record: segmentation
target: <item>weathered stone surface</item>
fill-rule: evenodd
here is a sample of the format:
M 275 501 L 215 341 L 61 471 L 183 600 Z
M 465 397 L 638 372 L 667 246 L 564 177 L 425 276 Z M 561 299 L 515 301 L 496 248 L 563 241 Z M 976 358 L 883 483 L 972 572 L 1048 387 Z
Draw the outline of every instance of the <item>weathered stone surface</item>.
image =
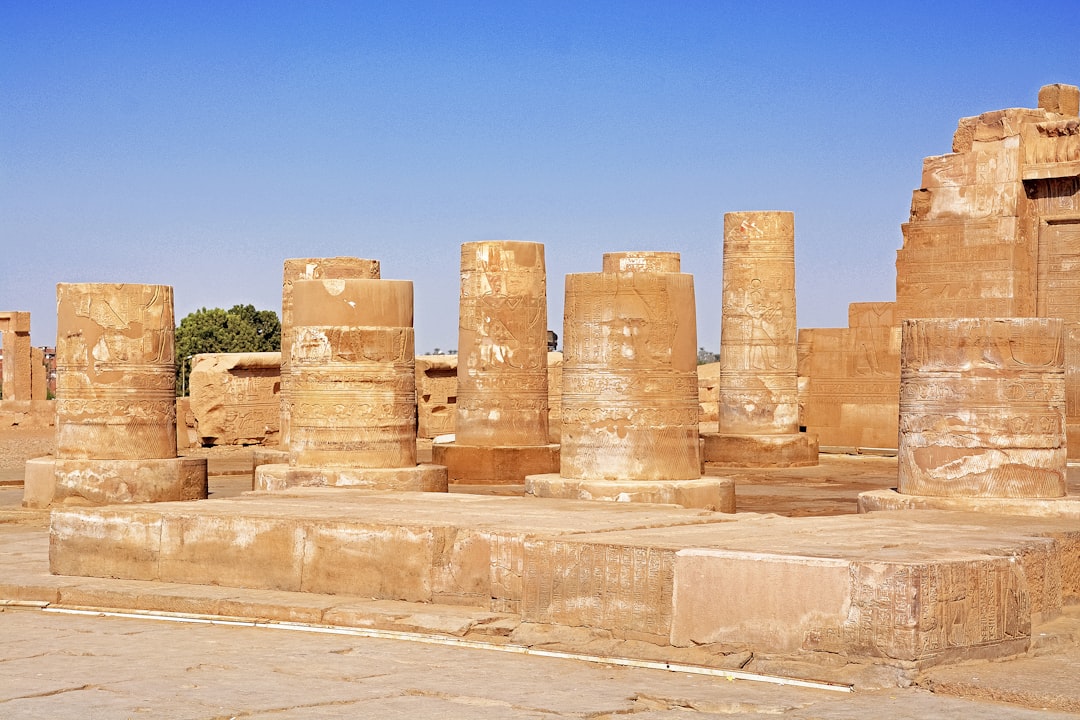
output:
M 176 456 L 174 364 L 174 333 L 172 287 L 156 285 L 113 284 L 61 284 L 57 286 L 58 319 L 57 360 L 57 457 L 64 459 L 118 459 L 133 460 L 171 458 Z
M 256 467 L 253 483 L 253 490 L 278 491 L 294 487 L 336 487 L 369 490 L 385 490 L 419 492 L 447 492 L 447 467 L 433 464 L 420 464 L 413 467 L 393 468 L 368 468 L 292 466 L 285 464 L 264 464 Z
M 719 362 L 697 365 L 699 400 L 699 423 L 718 423 L 718 403 L 720 367 Z
M 412 320 L 412 282 L 395 280 L 348 279 L 344 280 L 300 280 L 293 284 L 294 337 L 290 365 L 291 465 L 383 468 L 416 466 L 414 347 Z
M 1038 94 L 1038 107 L 1053 113 L 1075 117 L 1080 113 L 1080 88 L 1074 85 L 1060 84 L 1052 84 L 1041 87 Z
M 205 445 L 260 444 L 276 444 L 280 420 L 280 380 L 281 352 L 259 353 L 229 353 L 199 354 L 194 356 L 189 377 L 190 409 L 194 416 L 199 444 Z
M 455 426 L 457 395 L 457 355 L 425 355 L 416 357 L 415 362 L 417 405 L 417 438 L 434 438 L 442 435 L 454 433 Z
M 208 497 L 207 462 L 205 458 L 175 458 L 134 460 L 70 459 L 39 458 L 27 462 L 27 480 L 24 490 L 23 507 L 43 508 L 51 505 L 86 505 L 194 500 Z
M 530 475 L 525 478 L 526 493 L 540 497 L 617 502 L 627 502 L 677 505 L 686 508 L 697 508 L 728 513 L 735 513 L 735 483 L 728 478 L 707 477 L 679 480 L 588 480 L 568 478 L 553 473 L 549 474 Z
M 562 381 L 563 353 L 556 351 L 549 351 L 547 355 L 548 389 L 548 429 L 549 433 L 548 442 L 552 444 L 560 444 L 562 419 Z
M 559 445 L 551 444 L 527 446 L 523 445 L 507 446 L 487 446 L 467 445 L 456 442 L 444 444 L 437 443 L 432 446 L 432 460 L 436 465 L 445 466 L 448 474 L 448 481 L 452 484 L 475 485 L 523 485 L 527 475 L 548 473 L 559 468 Z
M 818 438 L 814 435 L 802 433 L 760 435 L 743 435 L 706 433 L 702 435 L 705 459 L 722 458 L 722 465 L 726 467 L 760 468 L 765 467 L 783 468 L 812 466 L 818 463 Z
M 288 368 L 291 358 L 291 348 L 293 340 L 293 283 L 300 280 L 341 279 L 353 278 L 380 279 L 380 263 L 376 260 L 351 257 L 329 257 L 325 258 L 298 258 L 284 260 L 283 268 L 281 331 L 281 359 L 280 436 L 279 444 L 284 448 L 289 447 L 290 429 L 288 398 L 288 384 L 290 379 Z
M 668 272 L 576 273 L 566 276 L 564 339 L 561 476 L 589 480 L 678 480 L 699 478 L 695 308 L 692 275 Z
M 602 267 L 602 272 L 609 273 L 634 272 L 662 272 L 677 273 L 681 272 L 681 253 L 668 251 L 627 251 L 625 252 L 611 252 L 603 254 Z
M 962 497 L 1060 497 L 1065 495 L 1065 396 L 1064 347 L 1061 320 L 1028 318 L 1024 319 L 1000 319 L 906 320 L 903 326 L 899 450 L 899 492 L 910 495 Z
M 0 312 L 0 338 L 3 344 L 3 373 L 0 379 L 0 394 L 4 401 L 29 401 L 33 399 L 45 400 L 45 394 L 36 395 L 32 394 L 32 357 L 30 329 L 30 312 Z
M 455 428 L 456 442 L 473 446 L 545 446 L 548 440 L 547 309 L 544 247 L 541 243 L 514 241 L 482 241 L 466 243 L 461 246 L 461 288 L 458 345 L 458 379 Z

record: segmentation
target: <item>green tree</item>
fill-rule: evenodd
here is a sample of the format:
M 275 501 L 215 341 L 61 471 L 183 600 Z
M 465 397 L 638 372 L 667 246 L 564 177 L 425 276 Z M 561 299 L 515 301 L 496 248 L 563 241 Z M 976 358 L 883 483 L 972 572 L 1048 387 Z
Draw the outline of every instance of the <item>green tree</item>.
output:
M 280 322 L 276 313 L 268 310 L 258 310 L 252 305 L 234 305 L 229 311 L 218 308 L 202 308 L 184 317 L 176 329 L 175 338 L 176 368 L 176 391 L 178 396 L 187 393 L 187 377 L 190 371 L 190 356 L 203 353 L 246 352 L 265 352 L 280 351 L 281 341 L 281 331 Z

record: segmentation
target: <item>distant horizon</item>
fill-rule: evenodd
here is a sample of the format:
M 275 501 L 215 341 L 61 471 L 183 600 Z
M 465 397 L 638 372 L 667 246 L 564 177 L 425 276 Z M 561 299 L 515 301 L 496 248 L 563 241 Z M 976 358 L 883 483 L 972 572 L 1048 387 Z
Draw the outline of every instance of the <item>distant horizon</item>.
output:
M 129 282 L 173 285 L 176 322 L 197 309 L 248 304 L 280 314 L 281 272 L 285 258 L 347 255 L 381 260 L 383 277 L 414 280 L 416 343 L 419 352 L 457 347 L 458 255 L 461 243 L 489 238 L 543 241 L 548 259 L 548 327 L 562 336 L 563 277 L 569 273 L 599 271 L 603 252 L 632 250 L 677 250 L 696 283 L 699 348 L 719 350 L 723 213 L 761 208 L 795 212 L 798 326 L 845 327 L 848 303 L 895 300 L 895 257 L 925 157 L 948 153 L 958 119 L 1007 107 L 1035 107 L 1041 85 L 1080 82 L 1080 12 L 1053 18 L 1011 3 L 885 5 L 697 2 L 393 3 L 319 2 L 147 4 L 120 0 L 84 4 L 11 2 L 0 11 L 0 246 L 3 260 L 0 311 L 30 311 L 34 346 L 55 345 L 55 285 L 59 282 Z

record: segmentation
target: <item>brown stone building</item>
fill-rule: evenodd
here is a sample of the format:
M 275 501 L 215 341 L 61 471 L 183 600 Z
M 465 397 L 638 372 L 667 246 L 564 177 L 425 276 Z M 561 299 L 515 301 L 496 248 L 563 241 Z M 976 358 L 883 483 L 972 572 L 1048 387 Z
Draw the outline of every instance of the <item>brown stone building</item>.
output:
M 1061 318 L 1066 324 L 1067 415 L 1074 456 L 1080 454 L 1080 269 L 1080 88 L 1058 84 L 1040 88 L 1037 107 L 999 110 L 960 119 L 949 154 L 925 158 L 920 186 L 913 194 L 909 221 L 902 226 L 904 245 L 897 253 L 896 303 L 858 303 L 851 306 L 848 329 L 805 329 L 800 332 L 800 362 L 802 425 L 819 434 L 822 445 L 895 447 L 899 381 L 899 323 L 906 318 L 1019 317 Z

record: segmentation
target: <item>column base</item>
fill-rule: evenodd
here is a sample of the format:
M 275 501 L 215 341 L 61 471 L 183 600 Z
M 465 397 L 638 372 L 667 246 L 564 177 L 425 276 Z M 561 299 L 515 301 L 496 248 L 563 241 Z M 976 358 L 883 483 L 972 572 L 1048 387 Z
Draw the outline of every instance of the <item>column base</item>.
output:
M 923 496 L 902 494 L 892 488 L 860 493 L 858 497 L 858 513 L 898 510 L 940 510 L 1034 517 L 1080 519 L 1080 496 L 1068 496 L 1055 498 L 957 497 Z
M 56 459 L 51 457 L 28 460 L 23 503 L 24 507 L 44 508 L 53 505 L 96 505 L 196 500 L 208 497 L 207 459 L 185 457 L 161 459 L 123 460 Z
M 279 491 L 294 487 L 337 487 L 370 490 L 447 492 L 447 473 L 444 465 L 424 464 L 406 468 L 362 468 L 348 467 L 334 468 L 303 466 L 291 466 L 284 464 L 265 464 L 255 470 L 254 489 L 258 491 Z
M 289 458 L 289 451 L 273 448 L 268 448 L 258 447 L 253 450 L 252 458 L 253 472 L 263 465 L 276 464 L 288 464 Z
M 432 445 L 432 459 L 435 464 L 446 466 L 449 483 L 467 485 L 523 485 L 527 476 L 554 473 L 558 473 L 560 464 L 560 446 L 556 444 L 537 446 L 481 446 L 450 443 Z
M 543 498 L 669 504 L 690 508 L 698 508 L 730 513 L 735 512 L 735 482 L 729 478 L 709 477 L 687 480 L 650 481 L 627 480 L 586 480 L 563 477 L 557 474 L 531 475 L 525 478 L 525 489 L 527 494 Z
M 703 457 L 706 462 L 726 467 L 757 468 L 780 468 L 813 466 L 818 464 L 818 439 L 816 434 L 798 433 L 771 435 L 749 435 L 718 433 L 707 433 L 702 435 L 704 446 Z

